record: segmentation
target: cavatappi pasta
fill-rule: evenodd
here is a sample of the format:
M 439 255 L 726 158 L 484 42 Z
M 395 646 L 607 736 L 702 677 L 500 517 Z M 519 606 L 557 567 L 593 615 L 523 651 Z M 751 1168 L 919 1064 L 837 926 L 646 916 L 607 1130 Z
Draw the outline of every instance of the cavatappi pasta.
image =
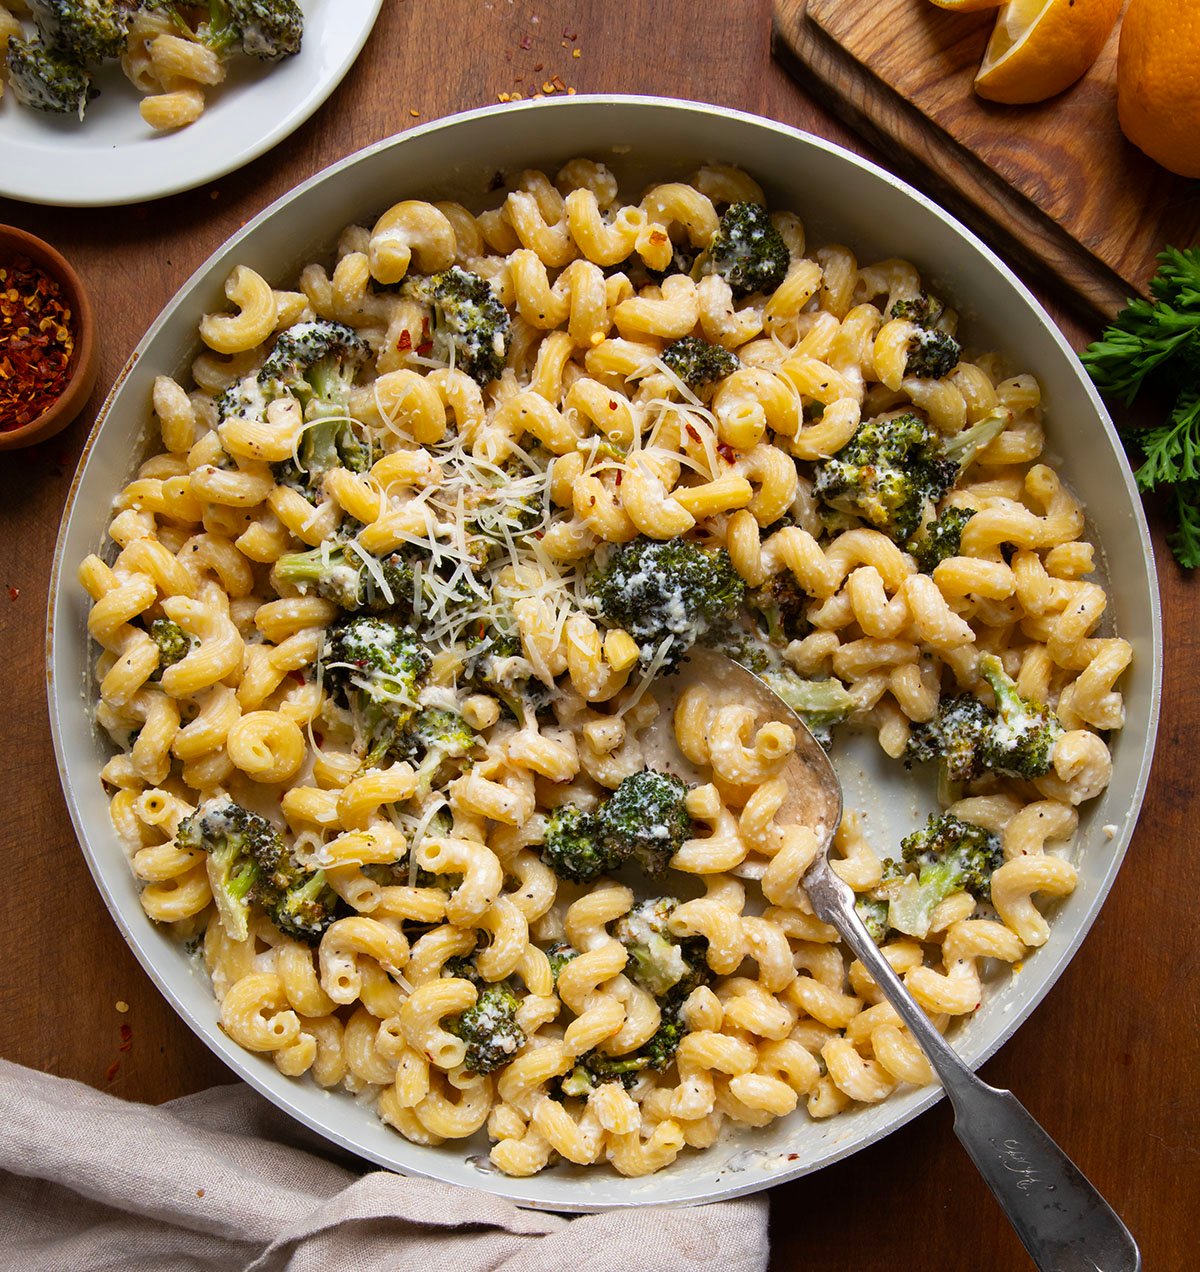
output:
M 1104 734 L 1121 726 L 1126 641 L 1095 634 L 1106 605 L 1079 504 L 1045 462 L 1038 382 L 990 355 L 962 358 L 952 312 L 924 294 L 915 268 L 900 259 L 861 265 L 846 245 L 810 247 L 794 213 L 767 213 L 751 176 L 714 166 L 625 202 L 604 165 L 578 158 L 555 176 L 522 171 L 490 211 L 406 199 L 343 233 L 330 261 L 306 265 L 293 287 L 239 265 L 225 283 L 229 306 L 204 318 L 191 389 L 159 376 L 152 403 L 162 444 L 115 500 L 110 550 L 83 561 L 102 724 L 117 746 L 101 775 L 149 917 L 201 945 L 226 1033 L 290 1074 L 373 1098 L 380 1118 L 420 1145 L 488 1133 L 499 1169 L 526 1176 L 561 1158 L 640 1176 L 713 1142 L 726 1124 L 764 1125 L 798 1107 L 817 1119 L 932 1078 L 923 1056 L 860 965 L 812 913 L 800 879 L 819 846 L 811 828 L 778 823 L 793 732 L 698 686 L 675 699 L 669 671 L 698 635 L 802 694 L 815 723 L 868 729 L 897 762 L 945 741 L 961 714 L 992 722 L 982 762 L 948 761 L 943 806 L 990 846 L 990 887 L 954 886 L 898 929 L 896 845 L 872 842 L 852 814 L 836 834 L 835 867 L 877 915 L 883 952 L 940 1028 L 978 1008 L 984 959 L 1015 963 L 1048 939 L 1038 900 L 1071 893 L 1076 870 L 1050 849 L 1073 836 L 1079 804 L 1103 791 L 1112 769 Z M 656 773 L 645 739 L 666 711 L 689 773 Z M 1050 743 L 1025 770 L 1030 732 L 1001 710 L 1011 690 Z M 895 470 L 862 457 L 882 437 Z M 926 481 L 914 506 L 902 476 Z

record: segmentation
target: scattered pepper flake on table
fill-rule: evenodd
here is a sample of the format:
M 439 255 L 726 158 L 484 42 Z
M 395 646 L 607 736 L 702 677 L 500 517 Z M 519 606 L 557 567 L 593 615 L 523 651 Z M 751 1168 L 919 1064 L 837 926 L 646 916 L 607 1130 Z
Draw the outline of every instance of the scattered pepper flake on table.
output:
M 19 255 L 0 265 L 0 432 L 28 425 L 44 413 L 67 387 L 71 358 L 75 347 L 74 316 L 64 300 L 60 283 L 33 263 L 27 256 Z
M 15 586 L 10 586 L 8 589 L 8 595 L 11 602 L 15 602 L 19 597 L 21 593 L 19 588 Z

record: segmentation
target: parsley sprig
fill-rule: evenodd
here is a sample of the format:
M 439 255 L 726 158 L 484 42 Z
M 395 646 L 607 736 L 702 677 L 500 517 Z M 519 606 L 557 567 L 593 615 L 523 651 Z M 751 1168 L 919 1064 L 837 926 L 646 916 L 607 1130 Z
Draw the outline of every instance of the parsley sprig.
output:
M 1167 539 L 1178 561 L 1187 568 L 1200 567 L 1200 248 L 1183 249 L 1168 247 L 1159 255 L 1159 269 L 1150 284 L 1151 300 L 1136 299 L 1118 314 L 1114 323 L 1081 355 L 1084 366 L 1101 392 L 1131 404 L 1144 386 L 1174 393 L 1174 407 L 1163 425 L 1122 434 L 1129 450 L 1141 460 L 1134 473 L 1137 486 L 1143 493 L 1169 486 L 1176 526 Z

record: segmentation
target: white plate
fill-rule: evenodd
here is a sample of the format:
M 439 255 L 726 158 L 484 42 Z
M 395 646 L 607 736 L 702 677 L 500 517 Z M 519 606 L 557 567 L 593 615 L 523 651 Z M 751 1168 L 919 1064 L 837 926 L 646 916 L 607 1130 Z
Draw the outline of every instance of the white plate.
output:
M 48 650 L 50 716 L 64 791 L 87 861 L 115 920 L 147 972 L 198 1036 L 255 1089 L 329 1139 L 392 1169 L 495 1192 L 531 1206 L 557 1210 L 599 1210 L 626 1205 L 712 1201 L 758 1190 L 836 1162 L 896 1129 L 941 1098 L 940 1088 L 903 1089 L 890 1099 L 815 1123 L 802 1111 L 760 1130 L 742 1130 L 646 1179 L 624 1180 L 607 1168 L 555 1167 L 529 1179 L 511 1179 L 489 1169 L 482 1139 L 432 1148 L 411 1144 L 348 1095 L 282 1076 L 269 1059 L 240 1050 L 219 1028 L 211 988 L 177 943 L 145 917 L 97 775 L 110 750 L 92 724 L 94 649 L 86 637 L 87 599 L 74 580 L 78 560 L 103 544 L 114 494 L 131 473 L 147 440 L 153 379 L 159 373 L 183 375 L 197 350 L 197 323 L 222 301 L 222 283 L 234 264 L 243 262 L 288 287 L 302 263 L 329 252 L 348 221 L 366 223 L 398 198 L 431 197 L 487 206 L 494 172 L 558 164 L 580 153 L 610 163 L 634 198 L 648 180 L 683 178 L 707 159 L 741 164 L 764 185 L 771 206 L 800 212 L 812 244 L 844 241 L 868 261 L 901 254 L 914 262 L 937 292 L 957 304 L 969 347 L 997 348 L 1040 380 L 1048 413 L 1048 448 L 1089 511 L 1088 536 L 1105 550 L 1112 620 L 1135 650 L 1125 681 L 1127 727 L 1113 738 L 1114 777 L 1105 794 L 1084 808 L 1071 854 L 1079 869 L 1078 889 L 1057 908 L 1048 943 L 1025 961 L 1022 972 L 997 979 L 982 1008 L 953 1038 L 967 1062 L 976 1067 L 1008 1039 L 1046 994 L 1082 941 L 1112 884 L 1131 836 L 1149 772 L 1159 711 L 1161 628 L 1157 588 L 1144 514 L 1111 422 L 1067 343 L 1018 278 L 982 242 L 927 199 L 889 174 L 830 143 L 764 119 L 698 104 L 646 98 L 579 96 L 477 111 L 427 125 L 351 156 L 279 200 L 220 248 L 179 291 L 142 341 L 100 414 L 64 515 L 50 591 Z M 920 822 L 930 794 L 872 743 L 839 756 L 850 809 L 865 806 L 891 841 Z M 1053 1031 L 1057 1021 L 1047 1015 L 1037 1027 Z
M 306 19 L 300 54 L 269 66 L 244 57 L 232 61 L 226 82 L 206 92 L 208 103 L 201 119 L 186 128 L 157 134 L 143 120 L 137 106 L 142 97 L 114 63 L 103 68 L 94 81 L 102 94 L 90 103 L 84 121 L 38 113 L 20 106 L 8 91 L 0 103 L 0 194 L 19 200 L 63 206 L 101 206 L 133 203 L 185 191 L 221 176 L 258 157 L 305 122 L 329 96 L 357 58 L 379 14 L 383 0 L 299 0 Z

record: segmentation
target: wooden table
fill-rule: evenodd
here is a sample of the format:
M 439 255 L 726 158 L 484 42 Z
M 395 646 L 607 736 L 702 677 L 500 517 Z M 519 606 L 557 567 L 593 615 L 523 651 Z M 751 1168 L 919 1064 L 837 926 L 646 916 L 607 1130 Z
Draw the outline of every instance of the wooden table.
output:
M 107 914 L 78 851 L 56 780 L 43 688 L 43 629 L 48 573 L 61 508 L 93 411 L 146 327 L 190 272 L 249 217 L 298 182 L 353 150 L 427 119 L 495 102 L 499 93 L 530 92 L 554 75 L 579 91 L 648 93 L 702 99 L 754 111 L 863 149 L 770 60 L 768 0 L 727 0 L 702 6 L 675 0 L 390 0 L 361 59 L 317 116 L 267 156 L 210 186 L 156 203 L 100 211 L 48 210 L 4 201 L 0 218 L 48 238 L 72 258 L 90 286 L 102 322 L 102 371 L 91 411 L 64 435 L 24 452 L 0 455 L 0 616 L 5 664 L 0 740 L 6 811 L 0 831 L 6 899 L 0 933 L 0 1055 L 137 1100 L 167 1100 L 233 1077 L 182 1024 L 141 971 Z M 1198 969 L 1190 811 L 1197 783 L 1193 736 L 1200 723 L 1200 697 L 1189 691 L 1200 651 L 1192 587 L 1161 550 L 1167 650 L 1164 717 L 1155 775 L 1128 861 L 1091 936 L 1038 1013 L 983 1071 L 997 1085 L 1012 1086 L 1125 1217 L 1154 1272 L 1196 1267 L 1194 1228 L 1200 1200 L 1196 982 Z M 950 1113 L 943 1104 L 879 1145 L 824 1173 L 778 1188 L 772 1195 L 773 1269 L 1025 1269 L 1023 1251 L 952 1137 Z M 1092 335 L 1064 318 L 1064 329 L 1079 346 Z M 121 1025 L 132 1027 L 131 1046 L 122 1051 Z

